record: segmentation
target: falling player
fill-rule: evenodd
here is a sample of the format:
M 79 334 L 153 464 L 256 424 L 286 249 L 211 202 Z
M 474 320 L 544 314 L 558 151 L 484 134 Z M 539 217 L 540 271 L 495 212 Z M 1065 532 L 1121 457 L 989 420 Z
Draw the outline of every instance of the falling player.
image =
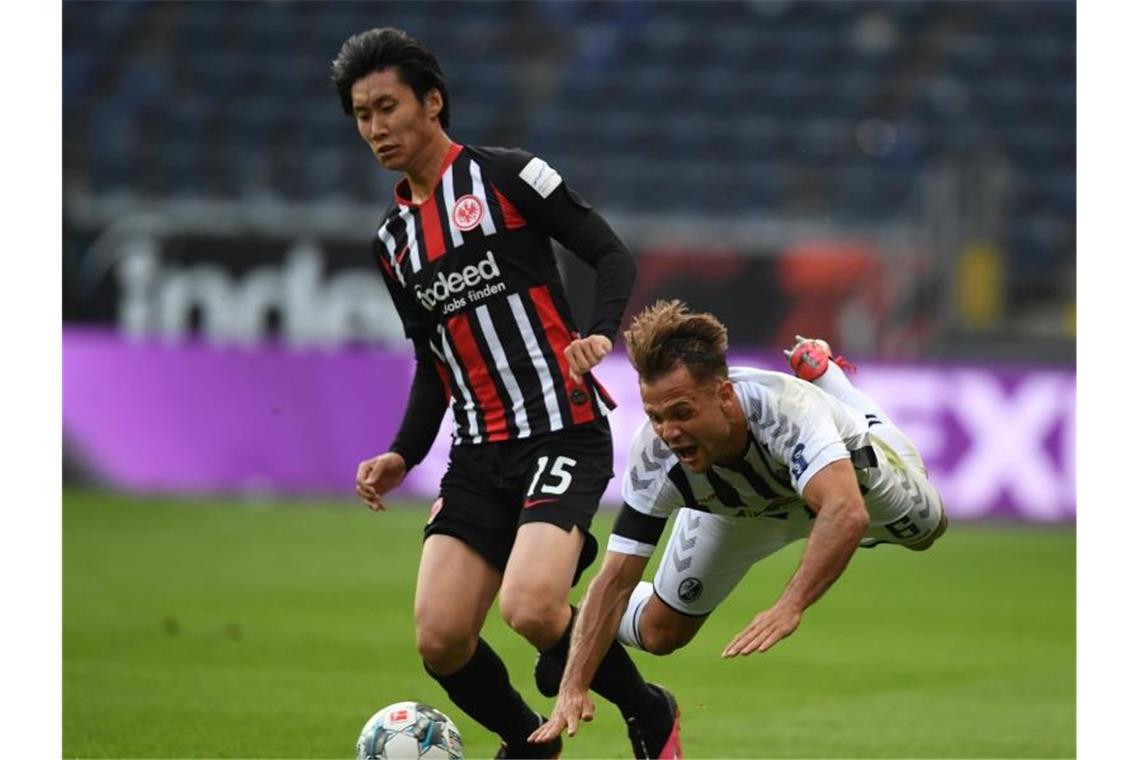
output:
M 531 736 L 531 741 L 549 741 L 565 728 L 572 735 L 595 711 L 585 686 L 615 636 L 626 645 L 665 655 L 690 642 L 707 619 L 755 563 L 796 540 L 807 539 L 799 565 L 774 605 L 756 615 L 723 649 L 722 656 L 731 657 L 766 651 L 796 630 L 806 609 L 833 584 L 858 547 L 892 542 L 917 551 L 929 548 L 948 526 L 945 513 L 916 448 L 875 404 L 851 384 L 823 341 L 801 339 L 787 355 L 797 378 L 784 373 L 726 366 L 727 331 L 711 313 L 692 313 L 679 301 L 660 302 L 642 312 L 625 334 L 628 353 L 637 372 L 647 420 L 634 438 L 623 482 L 624 504 L 614 526 L 603 566 L 589 587 L 575 627 L 556 706 L 549 721 Z M 640 580 L 672 511 L 680 510 L 653 584 Z

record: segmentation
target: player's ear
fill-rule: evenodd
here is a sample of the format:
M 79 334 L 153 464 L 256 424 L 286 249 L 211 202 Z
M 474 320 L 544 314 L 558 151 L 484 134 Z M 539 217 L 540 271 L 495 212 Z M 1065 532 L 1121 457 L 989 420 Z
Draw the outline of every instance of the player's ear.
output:
M 428 117 L 438 119 L 443 107 L 443 100 L 442 95 L 437 88 L 432 88 L 426 95 L 424 99 L 425 107 Z
M 717 397 L 722 405 L 731 404 L 735 397 L 734 387 L 728 379 L 724 378 L 717 378 L 718 385 L 716 391 Z

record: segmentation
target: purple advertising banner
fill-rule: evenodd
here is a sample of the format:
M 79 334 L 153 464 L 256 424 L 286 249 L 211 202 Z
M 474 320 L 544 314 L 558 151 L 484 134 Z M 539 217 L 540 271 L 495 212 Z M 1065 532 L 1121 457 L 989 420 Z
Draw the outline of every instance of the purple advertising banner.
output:
M 352 497 L 357 463 L 387 448 L 400 421 L 413 369 L 409 351 L 364 350 L 222 349 L 199 344 L 128 340 L 111 331 L 67 327 L 63 341 L 63 426 L 69 456 L 107 485 L 135 492 L 313 494 Z M 1049 521 L 1075 518 L 1075 374 L 1072 370 L 881 364 L 865 363 L 853 380 L 916 442 L 951 515 L 960 518 L 1008 518 Z M 623 471 L 632 434 L 643 419 L 634 373 L 620 353 L 613 354 L 595 372 L 620 406 L 610 417 L 615 441 L 615 474 Z M 410 473 L 400 492 L 407 497 L 433 498 L 446 465 L 450 431 L 449 414 L 427 460 Z M 768 357 L 740 353 L 732 355 L 732 364 L 784 370 Z M 621 501 L 617 476 L 605 494 L 608 504 Z

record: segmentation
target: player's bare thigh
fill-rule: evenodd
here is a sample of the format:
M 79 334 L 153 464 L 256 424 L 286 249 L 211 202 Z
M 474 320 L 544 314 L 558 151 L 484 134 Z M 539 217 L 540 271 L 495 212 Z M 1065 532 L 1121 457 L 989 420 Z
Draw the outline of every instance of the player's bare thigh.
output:
M 415 614 L 417 649 L 432 670 L 441 675 L 447 675 L 457 670 L 468 661 L 473 653 L 488 611 L 502 582 L 502 575 L 484 558 L 462 541 L 450 535 L 434 534 L 425 539 L 421 555 L 415 598 Z
M 648 652 L 659 655 L 666 655 L 689 643 L 704 624 L 711 613 L 698 616 L 684 615 L 669 607 L 654 593 L 648 600 L 640 617 L 638 632 L 642 647 Z
M 500 597 L 500 608 L 504 619 L 510 627 L 541 650 L 557 643 L 570 619 L 569 592 L 585 538 L 576 526 L 568 531 L 553 523 L 529 522 L 520 526 L 504 573 Z

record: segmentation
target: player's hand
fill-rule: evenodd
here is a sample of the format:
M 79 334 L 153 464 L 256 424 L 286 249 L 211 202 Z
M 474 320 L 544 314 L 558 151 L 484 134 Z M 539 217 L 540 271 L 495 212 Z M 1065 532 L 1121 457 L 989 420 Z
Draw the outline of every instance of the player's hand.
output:
M 395 452 L 388 452 L 359 463 L 355 484 L 358 497 L 375 512 L 385 510 L 381 497 L 402 482 L 407 472 L 406 464 L 403 456 Z
M 571 378 L 574 383 L 582 383 L 582 377 L 601 361 L 614 348 L 610 339 L 602 335 L 594 334 L 572 341 L 568 347 L 564 350 L 564 354 L 567 359 Z
M 595 705 L 585 689 L 565 688 L 560 690 L 556 704 L 549 720 L 538 727 L 527 739 L 532 743 L 546 743 L 558 737 L 564 729 L 572 738 L 577 732 L 580 722 L 588 722 L 593 719 L 595 712 Z
M 747 627 L 728 644 L 722 653 L 722 657 L 733 657 L 739 655 L 748 655 L 754 652 L 766 652 L 782 639 L 788 636 L 796 630 L 802 618 L 802 611 L 790 604 L 777 603 L 775 606 L 758 614 Z

